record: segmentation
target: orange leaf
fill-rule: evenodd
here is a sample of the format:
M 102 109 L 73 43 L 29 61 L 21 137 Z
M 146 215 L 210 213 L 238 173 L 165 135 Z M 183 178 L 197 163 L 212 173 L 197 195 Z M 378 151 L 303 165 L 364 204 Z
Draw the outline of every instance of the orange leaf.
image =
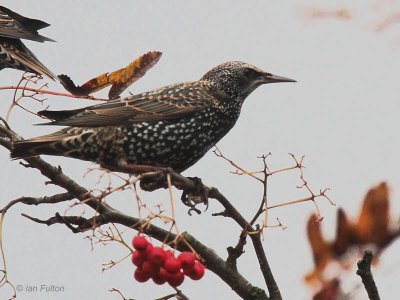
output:
M 108 77 L 110 82 L 113 84 L 109 92 L 109 98 L 111 99 L 116 98 L 128 87 L 136 81 L 145 75 L 146 72 L 156 64 L 161 57 L 162 53 L 157 51 L 151 51 L 141 56 L 136 59 L 126 67 L 111 73 Z
M 327 282 L 324 282 L 320 290 L 314 295 L 312 299 L 315 300 L 333 300 L 338 299 L 341 295 L 340 282 L 338 278 L 335 278 Z
M 311 281 L 319 278 L 322 272 L 332 258 L 332 255 L 329 244 L 325 241 L 322 235 L 321 230 L 320 222 L 317 215 L 313 214 L 309 219 L 307 223 L 307 233 L 313 256 L 315 265 L 315 270 L 309 274 L 305 276 L 306 281 Z
M 341 207 L 338 211 L 337 216 L 337 221 L 336 238 L 332 245 L 332 250 L 335 254 L 337 256 L 344 254 L 353 243 L 354 242 L 352 225 L 351 224 L 342 208 Z
M 91 79 L 80 86 L 76 86 L 72 80 L 66 75 L 59 75 L 58 77 L 61 83 L 67 91 L 76 96 L 88 96 L 92 93 L 96 92 L 112 84 L 112 86 L 109 92 L 109 98 L 112 99 L 116 98 L 127 88 L 136 81 L 145 75 L 146 72 L 156 64 L 161 57 L 162 53 L 158 51 L 150 51 L 137 58 L 126 67 L 110 73 L 105 73 Z
M 369 190 L 364 200 L 358 221 L 355 227 L 355 232 L 360 243 L 366 244 L 371 243 L 377 244 L 379 246 L 385 245 L 390 235 L 389 228 L 389 193 L 387 184 L 383 182 L 379 185 Z
M 66 90 L 75 96 L 87 96 L 89 95 L 87 91 L 80 87 L 75 85 L 75 84 L 71 79 L 70 77 L 64 74 L 62 74 L 57 76 L 60 82 Z
M 83 84 L 80 88 L 81 88 L 87 92 L 87 94 L 90 94 L 98 91 L 110 85 L 111 83 L 109 82 L 108 73 L 105 73 L 100 75 L 95 78 L 93 78 Z

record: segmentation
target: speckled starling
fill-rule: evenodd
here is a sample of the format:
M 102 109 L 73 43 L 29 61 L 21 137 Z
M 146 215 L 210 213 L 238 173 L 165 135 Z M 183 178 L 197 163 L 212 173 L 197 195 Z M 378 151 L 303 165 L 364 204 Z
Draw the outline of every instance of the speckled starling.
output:
M 56 76 L 38 60 L 36 56 L 26 47 L 20 39 L 26 39 L 40 42 L 49 41 L 53 41 L 52 39 L 39 35 L 37 31 L 50 25 L 49 24 L 40 20 L 28 18 L 20 15 L 7 8 L 0 6 L 0 70 L 4 68 L 12 68 L 41 75 L 44 75 L 54 80 Z
M 175 84 L 140 94 L 80 109 L 60 111 L 41 111 L 40 114 L 55 121 L 46 124 L 71 126 L 51 134 L 15 143 L 11 156 L 15 158 L 24 158 L 41 154 L 65 156 L 96 162 L 102 166 L 111 170 L 132 173 L 162 167 L 169 167 L 180 173 L 193 165 L 233 127 L 239 116 L 243 102 L 258 86 L 268 83 L 283 82 L 296 82 L 291 79 L 278 76 L 265 72 L 249 64 L 235 61 L 222 64 L 209 71 L 198 81 Z

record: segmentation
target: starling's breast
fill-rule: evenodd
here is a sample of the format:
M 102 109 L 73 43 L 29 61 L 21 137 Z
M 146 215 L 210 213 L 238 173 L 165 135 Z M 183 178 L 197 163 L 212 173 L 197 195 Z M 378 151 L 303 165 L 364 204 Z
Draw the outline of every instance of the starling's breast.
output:
M 123 149 L 128 163 L 162 166 L 166 166 L 171 167 L 178 171 L 182 171 L 194 164 L 197 161 L 231 129 L 237 120 L 238 114 L 228 115 L 212 107 L 205 110 L 183 118 L 172 120 L 165 120 L 154 122 L 143 122 L 139 124 L 135 124 L 120 128 L 125 132 L 124 136 Z

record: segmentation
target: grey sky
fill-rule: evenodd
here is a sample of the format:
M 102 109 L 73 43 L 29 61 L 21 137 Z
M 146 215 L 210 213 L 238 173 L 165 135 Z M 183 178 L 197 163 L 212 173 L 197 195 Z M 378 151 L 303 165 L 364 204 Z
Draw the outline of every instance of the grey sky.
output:
M 1 4 L 23 15 L 44 20 L 53 26 L 40 32 L 58 42 L 41 44 L 27 41 L 27 45 L 50 70 L 57 74 L 66 73 L 78 84 L 101 73 L 118 69 L 148 50 L 159 50 L 164 53 L 158 64 L 129 90 L 134 93 L 176 82 L 196 80 L 216 64 L 231 60 L 243 60 L 275 74 L 296 79 L 299 83 L 262 86 L 247 99 L 240 118 L 235 127 L 218 145 L 224 154 L 250 170 L 259 169 L 261 165 L 257 155 L 272 152 L 270 163 L 273 169 L 293 164 L 287 152 L 306 156 L 305 175 L 314 189 L 331 187 L 330 197 L 353 216 L 358 213 L 360 201 L 368 187 L 382 180 L 388 180 L 391 187 L 394 211 L 399 211 L 399 203 L 394 203 L 399 197 L 399 146 L 398 117 L 400 112 L 398 74 L 399 67 L 398 50 L 389 33 L 379 35 L 372 31 L 367 19 L 368 9 L 361 10 L 363 22 L 341 22 L 332 20 L 306 24 L 296 14 L 299 1 L 86 1 L 27 1 L 5 0 Z M 10 279 L 16 284 L 31 285 L 52 284 L 65 286 L 65 293 L 20 293 L 17 299 L 119 299 L 106 290 L 114 287 L 120 289 L 125 296 L 137 299 L 149 299 L 163 296 L 172 291 L 167 287 L 155 287 L 152 283 L 140 284 L 133 280 L 133 267 L 128 260 L 101 274 L 101 264 L 124 255 L 126 251 L 116 244 L 95 247 L 93 253 L 84 235 L 75 235 L 62 226 L 44 227 L 20 217 L 21 212 L 44 218 L 53 216 L 56 207 L 27 207 L 20 205 L 7 214 L 4 225 L 4 241 Z M 302 281 L 302 276 L 313 267 L 305 235 L 305 221 L 314 210 L 312 202 L 271 211 L 271 220 L 278 216 L 288 230 L 272 229 L 265 232 L 265 248 L 274 273 L 285 299 L 306 299 L 309 292 Z M 201 177 L 205 183 L 217 187 L 249 218 L 258 207 L 262 190 L 255 181 L 230 174 L 233 168 L 209 152 L 204 158 L 183 174 Z M 226 247 L 235 244 L 240 229 L 230 220 L 210 216 L 221 208 L 212 201 L 209 210 L 200 216 L 187 217 L 184 205 L 177 204 L 178 223 L 181 230 L 187 230 L 225 257 Z M 61 190 L 51 186 L 43 186 L 44 179 L 37 171 L 25 169 L 8 160 L 8 152 L 0 148 L 1 199 L 3 204 L 22 195 L 50 195 Z M 209 298 L 236 299 L 236 295 L 209 271 L 206 278 L 198 282 L 186 281 L 181 288 L 192 300 Z M 397 272 L 383 272 L 390 266 L 399 266 L 396 243 L 383 256 L 376 276 L 382 299 L 391 299 L 399 293 Z M 300 183 L 295 173 L 272 177 L 270 185 L 270 202 L 275 203 L 299 198 L 306 195 L 294 187 Z M 33 126 L 39 119 L 16 108 L 9 123 L 21 136 L 30 137 L 53 131 L 57 128 Z M 64 172 L 86 187 L 95 188 L 95 176 L 81 178 L 91 163 L 62 158 L 46 157 L 50 162 L 63 165 Z M 252 283 L 264 287 L 254 254 L 248 245 L 238 267 Z M 49 96 L 46 104 L 53 109 L 68 109 L 87 105 L 91 102 Z M 132 193 L 126 192 L 109 199 L 109 203 L 128 213 L 136 213 Z M 323 226 L 327 233 L 333 234 L 336 209 L 321 198 L 320 205 L 324 219 Z M 22 73 L 7 69 L 0 72 L 0 86 L 15 85 Z M 168 202 L 168 195 L 165 191 L 142 195 L 148 205 Z M 12 98 L 12 92 L 1 91 L 0 115 L 4 116 Z M 41 105 L 25 102 L 28 107 L 39 111 Z M 50 83 L 50 89 L 62 91 L 60 84 Z M 0 299 L 10 295 L 9 291 L 1 288 Z M 59 204 L 58 211 L 63 212 L 67 206 Z M 359 279 L 352 275 L 349 279 L 355 282 Z M 321 5 L 333 1 L 318 1 Z M 347 1 L 336 1 L 338 6 Z

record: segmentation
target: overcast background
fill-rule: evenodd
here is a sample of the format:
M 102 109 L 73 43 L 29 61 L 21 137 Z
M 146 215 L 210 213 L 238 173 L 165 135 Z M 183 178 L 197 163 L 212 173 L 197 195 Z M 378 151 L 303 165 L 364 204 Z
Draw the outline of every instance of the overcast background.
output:
M 40 32 L 58 42 L 41 44 L 27 41 L 27 45 L 51 71 L 68 74 L 79 84 L 97 75 L 123 67 L 139 55 L 150 50 L 159 50 L 164 53 L 159 63 L 129 90 L 135 93 L 177 82 L 196 80 L 216 64 L 232 60 L 242 60 L 279 75 L 296 79 L 299 83 L 262 86 L 247 99 L 240 118 L 235 127 L 218 145 L 223 153 L 249 170 L 259 169 L 261 165 L 257 155 L 273 152 L 270 161 L 272 169 L 292 165 L 288 152 L 306 156 L 305 176 L 314 189 L 331 187 L 330 197 L 353 217 L 358 214 L 360 202 L 368 188 L 385 179 L 391 186 L 393 212 L 399 212 L 399 120 L 400 104 L 398 27 L 379 34 L 374 31 L 374 22 L 382 12 L 372 12 L 377 1 L 343 1 L 317 1 L 321 6 L 339 8 L 344 3 L 354 10 L 353 20 L 344 21 L 329 19 L 309 22 L 300 16 L 301 4 L 308 4 L 312 1 L 95 1 L 27 1 L 3 0 L 1 4 L 23 15 L 44 20 L 53 26 Z M 23 212 L 38 217 L 47 218 L 66 210 L 66 204 L 48 207 L 15 206 L 5 217 L 3 239 L 10 280 L 16 285 L 56 285 L 65 287 L 64 293 L 18 293 L 18 299 L 121 299 L 107 290 L 117 287 L 127 298 L 152 299 L 173 292 L 166 286 L 159 287 L 151 283 L 139 284 L 133 280 L 133 268 L 129 259 L 102 274 L 100 264 L 124 256 L 127 252 L 116 243 L 92 248 L 84 234 L 73 234 L 64 226 L 45 226 L 33 223 L 19 215 Z M 312 260 L 305 234 L 305 222 L 314 209 L 312 203 L 305 203 L 271 211 L 271 220 L 276 216 L 287 226 L 287 230 L 271 229 L 264 232 L 264 244 L 271 267 L 285 299 L 309 299 L 310 291 L 302 281 L 303 275 L 312 269 Z M 261 186 L 251 179 L 230 174 L 233 168 L 210 152 L 184 175 L 201 177 L 206 184 L 218 187 L 245 216 L 250 218 L 258 207 L 262 191 Z M 239 227 L 230 220 L 210 216 L 222 208 L 212 200 L 208 211 L 199 216 L 187 216 L 185 207 L 178 202 L 176 212 L 180 231 L 186 230 L 226 258 L 226 247 L 235 244 L 240 232 Z M 35 170 L 22 168 L 17 161 L 9 161 L 8 152 L 0 148 L 1 206 L 18 197 L 50 195 L 63 190 L 44 184 L 45 179 Z M 385 252 L 375 273 L 382 299 L 394 299 L 400 292 L 398 281 L 400 262 L 398 256 L 399 246 L 397 242 Z M 181 289 L 192 299 L 238 299 L 237 295 L 212 273 L 208 272 L 205 278 L 199 282 L 185 281 Z M 272 177 L 269 191 L 270 203 L 277 203 L 302 197 L 307 194 L 295 189 L 300 182 L 295 172 Z M 57 128 L 32 126 L 42 120 L 15 108 L 10 120 L 11 127 L 26 138 L 52 132 Z M 87 188 L 95 188 L 95 176 L 82 177 L 92 164 L 66 158 L 46 157 L 49 162 L 62 165 L 64 172 Z M 265 288 L 255 256 L 248 244 L 246 254 L 239 260 L 239 269 L 252 284 Z M 336 208 L 321 199 L 319 203 L 324 219 L 322 224 L 327 235 L 332 237 L 335 227 Z M 50 96 L 45 104 L 54 109 L 70 109 L 91 104 L 87 101 Z M 109 203 L 127 213 L 135 214 L 135 205 L 130 191 L 110 197 Z M 0 86 L 16 85 L 22 72 L 7 69 L 0 72 Z M 162 191 L 142 195 L 148 205 L 163 203 L 168 208 L 168 194 Z M 12 99 L 12 92 L 1 91 L 0 115 L 4 116 Z M 0 291 L 0 298 L 5 299 L 12 293 L 4 286 Z M 351 286 L 360 279 L 351 272 L 347 284 Z M 25 99 L 26 106 L 36 110 L 44 108 Z M 64 91 L 58 83 L 49 83 L 50 90 Z M 134 235 L 133 231 L 126 234 L 127 241 Z M 358 299 L 365 299 L 366 295 L 361 293 Z

